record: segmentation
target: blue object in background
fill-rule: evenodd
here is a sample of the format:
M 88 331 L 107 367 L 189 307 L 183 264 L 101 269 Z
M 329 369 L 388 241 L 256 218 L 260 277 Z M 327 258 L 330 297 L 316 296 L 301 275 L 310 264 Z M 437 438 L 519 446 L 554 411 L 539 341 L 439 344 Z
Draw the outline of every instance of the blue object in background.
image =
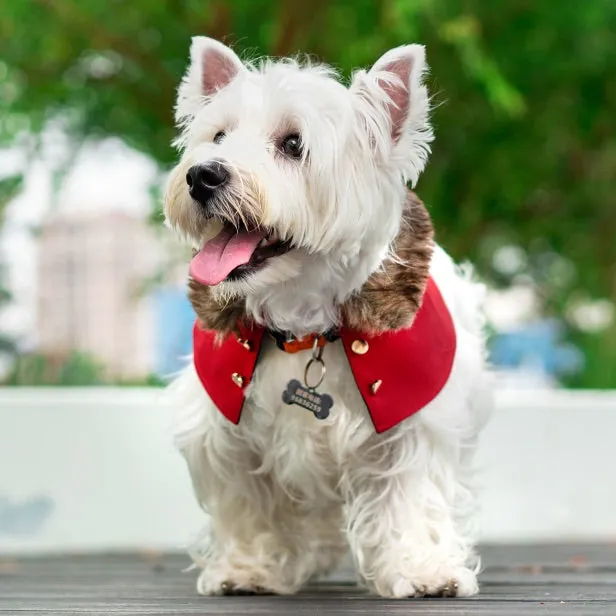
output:
M 517 329 L 495 335 L 490 344 L 490 360 L 496 366 L 511 369 L 526 367 L 530 367 L 556 378 L 563 375 L 577 373 L 583 366 L 584 361 L 583 354 L 573 345 L 562 341 L 563 331 L 563 324 L 555 319 L 546 319 L 523 326 Z
M 25 536 L 29 537 L 37 535 L 42 529 L 44 525 L 50 518 L 56 506 L 52 498 L 46 495 L 41 495 L 30 497 L 22 501 L 15 500 L 11 501 L 8 497 L 0 493 L 0 535 L 11 536 Z
M 192 330 L 196 316 L 186 294 L 186 288 L 170 287 L 157 290 L 153 297 L 155 319 L 155 370 L 157 375 L 164 379 L 171 376 L 186 365 L 188 356 L 192 353 Z

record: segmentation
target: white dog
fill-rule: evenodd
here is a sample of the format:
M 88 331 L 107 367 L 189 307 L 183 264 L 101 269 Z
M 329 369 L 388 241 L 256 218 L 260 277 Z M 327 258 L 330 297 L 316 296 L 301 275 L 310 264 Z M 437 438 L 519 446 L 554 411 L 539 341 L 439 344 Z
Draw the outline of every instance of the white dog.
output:
M 195 254 L 190 267 L 190 297 L 198 317 L 194 360 L 169 389 L 177 415 L 177 443 L 187 461 L 197 497 L 209 522 L 192 557 L 201 570 L 197 590 L 210 595 L 252 592 L 294 593 L 314 577 L 333 569 L 350 546 L 360 580 L 383 597 L 472 595 L 478 591 L 472 522 L 474 511 L 472 455 L 489 406 L 481 312 L 482 287 L 472 282 L 433 241 L 431 221 L 422 203 L 405 185 L 416 182 L 430 151 L 429 99 L 421 78 L 426 69 L 423 46 L 409 45 L 390 50 L 368 71 L 357 71 L 348 88 L 340 84 L 331 68 L 288 60 L 245 65 L 228 46 L 199 36 L 193 40 L 190 67 L 180 87 L 176 113 L 182 157 L 170 178 L 165 200 L 166 222 L 193 246 Z

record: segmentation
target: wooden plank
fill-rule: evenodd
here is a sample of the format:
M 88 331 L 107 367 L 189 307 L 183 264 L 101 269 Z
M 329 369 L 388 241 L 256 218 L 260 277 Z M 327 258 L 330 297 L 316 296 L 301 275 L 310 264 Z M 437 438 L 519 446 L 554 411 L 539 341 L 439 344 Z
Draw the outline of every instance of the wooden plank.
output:
M 368 602 L 359 600 L 345 601 L 335 598 L 329 600 L 319 597 L 312 600 L 297 598 L 293 600 L 266 601 L 262 598 L 253 600 L 235 598 L 226 600 L 214 599 L 204 599 L 198 604 L 167 603 L 159 602 L 155 604 L 139 603 L 122 603 L 112 602 L 101 604 L 94 603 L 87 606 L 55 606 L 26 604 L 14 606 L 9 610 L 0 609 L 1 614 L 40 616 L 48 614 L 102 616 L 109 614 L 116 616 L 164 615 L 175 616 L 187 616 L 192 615 L 273 616 L 357 615 L 370 616 L 388 615 L 459 616 L 521 616 L 543 614 L 570 614 L 594 616 L 614 616 L 614 603 L 597 602 L 592 604 L 584 603 L 504 603 L 492 604 L 455 601 L 430 602 L 422 600 Z
M 293 597 L 235 597 L 209 598 L 197 596 L 195 589 L 195 572 L 183 572 L 189 562 L 184 555 L 103 555 L 6 559 L 0 558 L 0 615 L 26 615 L 51 614 L 101 616 L 109 614 L 117 616 L 167 614 L 171 616 L 223 614 L 249 616 L 313 616 L 317 614 L 343 615 L 420 614 L 427 616 L 442 616 L 454 613 L 458 616 L 508 616 L 546 613 L 604 615 L 616 615 L 616 551 L 613 546 L 490 546 L 485 549 L 485 568 L 480 596 L 469 599 L 417 599 L 393 601 L 372 597 L 350 583 L 322 582 Z M 347 569 L 340 578 L 348 581 L 350 573 Z
M 497 545 L 483 545 L 480 551 L 483 562 L 487 569 L 493 569 L 501 567 L 514 567 L 537 564 L 545 566 L 562 566 L 572 568 L 582 568 L 586 566 L 597 567 L 606 567 L 616 570 L 616 542 L 604 544 L 581 544 L 577 543 L 565 544 L 536 544 L 532 545 L 522 544 L 505 546 Z

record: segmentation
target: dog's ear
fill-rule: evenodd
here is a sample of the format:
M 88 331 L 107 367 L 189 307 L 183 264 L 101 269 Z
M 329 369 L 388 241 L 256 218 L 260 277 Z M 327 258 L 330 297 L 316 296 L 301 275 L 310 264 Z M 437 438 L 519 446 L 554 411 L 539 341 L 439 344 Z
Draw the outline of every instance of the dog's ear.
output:
M 190 65 L 179 88 L 176 106 L 176 121 L 180 123 L 193 116 L 206 100 L 231 83 L 239 73 L 245 69 L 240 59 L 230 48 L 215 40 L 207 37 L 197 36 L 192 38 L 190 53 Z
M 400 160 L 402 166 L 406 168 L 405 176 L 414 183 L 425 164 L 430 150 L 429 145 L 433 137 L 429 122 L 429 103 L 427 90 L 423 83 L 423 77 L 427 69 L 424 46 L 413 44 L 394 48 L 383 55 L 368 72 L 360 71 L 354 77 L 351 89 L 356 95 L 359 109 L 373 144 L 383 157 L 392 155 Z M 409 164 L 409 151 L 412 158 Z
M 410 116 L 411 101 L 417 97 L 418 92 L 422 87 L 421 79 L 426 67 L 424 46 L 419 45 L 407 45 L 390 50 L 377 61 L 369 72 L 385 95 L 385 101 L 390 122 L 392 139 L 396 142 L 400 140 L 404 130 L 404 126 Z

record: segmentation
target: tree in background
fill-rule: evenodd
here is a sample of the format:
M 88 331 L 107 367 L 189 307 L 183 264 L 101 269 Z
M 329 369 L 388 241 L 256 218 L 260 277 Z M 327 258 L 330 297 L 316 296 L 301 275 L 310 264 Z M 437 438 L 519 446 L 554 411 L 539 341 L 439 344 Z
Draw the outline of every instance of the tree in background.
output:
M 88 355 L 76 352 L 53 355 L 32 353 L 21 355 L 14 363 L 9 374 L 3 384 L 18 386 L 43 386 L 52 385 L 75 386 L 84 386 L 101 385 L 105 383 L 105 373 L 104 366 Z
M 15 386 L 104 386 L 108 385 L 123 386 L 161 386 L 165 383 L 155 375 L 149 375 L 144 378 L 130 380 L 117 378 L 110 374 L 102 362 L 86 353 L 75 351 L 54 354 L 32 353 L 20 355 L 13 364 L 9 373 L 1 384 Z
M 21 177 L 18 176 L 0 180 L 0 230 L 2 227 L 4 210 L 9 201 L 16 195 L 21 186 Z M 9 336 L 0 331 L 0 360 L 7 356 L 11 358 L 16 354 L 17 350 L 16 341 Z M 6 286 L 5 277 L 1 260 L 0 263 L 0 315 L 3 309 L 7 307 L 12 298 L 11 294 Z
M 174 162 L 172 112 L 175 89 L 186 65 L 190 34 L 204 34 L 225 40 L 248 55 L 289 55 L 302 50 L 336 65 L 345 76 L 355 67 L 369 64 L 389 47 L 415 40 L 427 45 L 435 107 L 433 118 L 437 136 L 432 158 L 418 188 L 433 216 L 439 240 L 457 259 L 470 258 L 494 285 L 502 287 L 526 281 L 535 287 L 546 314 L 564 318 L 571 338 L 586 351 L 586 369 L 575 385 L 616 387 L 616 322 L 599 333 L 591 331 L 577 309 L 599 299 L 608 312 L 616 300 L 616 218 L 613 214 L 616 165 L 616 86 L 610 69 L 616 67 L 616 3 L 612 0 L 546 2 L 458 0 L 314 0 L 310 3 L 283 0 L 24 0 L 0 5 L 0 145 L 13 143 L 19 133 L 39 134 L 51 118 L 60 118 L 75 140 L 117 135 L 135 148 L 153 156 L 164 169 Z
M 4 355 L 10 357 L 14 356 L 17 350 L 16 342 L 9 336 L 0 332 L 0 356 Z M 0 312 L 8 305 L 11 300 L 11 296 L 8 290 L 2 286 L 0 286 Z

